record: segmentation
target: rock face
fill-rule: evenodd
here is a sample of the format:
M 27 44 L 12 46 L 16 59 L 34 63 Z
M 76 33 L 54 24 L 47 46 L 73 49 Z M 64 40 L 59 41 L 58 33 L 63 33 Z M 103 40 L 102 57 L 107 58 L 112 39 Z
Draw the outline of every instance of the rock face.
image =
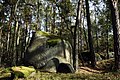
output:
M 71 47 L 69 43 L 69 42 L 66 41 L 61 39 L 60 37 L 52 34 L 40 31 L 39 31 L 35 33 L 34 34 L 34 35 L 31 40 L 30 44 L 27 50 L 27 53 L 25 55 L 25 63 L 33 66 L 36 68 L 40 69 L 45 71 L 56 72 L 59 64 L 62 63 L 66 63 L 70 65 L 72 65 L 72 58 Z

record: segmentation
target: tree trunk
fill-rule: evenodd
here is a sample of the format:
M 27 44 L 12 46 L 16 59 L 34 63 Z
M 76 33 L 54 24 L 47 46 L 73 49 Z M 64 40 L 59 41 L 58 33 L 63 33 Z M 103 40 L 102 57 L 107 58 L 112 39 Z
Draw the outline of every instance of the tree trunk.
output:
M 83 21 L 82 19 L 83 23 L 82 21 L 83 25 L 83 28 L 82 26 L 83 30 L 83 41 L 85 41 L 86 45 L 86 47 L 82 50 L 88 50 L 89 49 L 88 42 L 87 35 L 85 27 L 84 23 L 85 25 L 85 12 L 86 14 L 85 9 L 85 5 L 83 3 L 83 13 L 84 11 L 83 16 Z
M 119 45 L 119 35 L 120 34 L 119 30 L 120 32 L 119 27 L 120 29 L 119 20 L 119 16 L 118 12 L 119 14 L 117 4 L 118 4 L 118 0 L 107 0 L 109 1 L 109 5 L 111 10 L 111 15 L 113 30 L 114 43 L 114 47 L 115 59 L 115 70 L 116 70 L 120 69 L 120 58 Z
M 46 7 L 46 12 L 45 19 L 46 17 L 45 24 L 45 31 L 48 32 L 48 16 L 47 9 Z
M 76 51 L 77 45 L 76 47 L 76 42 L 77 34 L 76 36 L 77 32 L 77 30 L 79 19 L 78 21 L 79 16 L 79 12 L 80 4 L 80 0 L 78 2 L 78 4 L 77 13 L 75 26 L 74 29 L 74 34 L 73 39 L 74 39 L 73 43 L 74 41 L 73 46 L 73 66 L 76 71 L 78 68 L 78 53 L 76 52 L 77 50 Z
M 84 50 L 88 50 L 89 47 L 88 46 L 87 35 L 85 29 L 85 25 L 84 27 L 85 20 L 84 22 L 85 17 L 83 19 L 83 31 L 86 44 L 86 49 Z M 84 16 L 85 16 L 85 12 L 84 11 Z
M 106 47 L 107 59 L 109 59 L 109 43 L 108 45 L 109 38 L 108 40 L 109 36 L 108 30 L 107 28 L 106 35 L 107 36 L 106 43 Z
M 55 33 L 55 18 L 56 14 L 55 16 L 56 12 L 56 9 L 54 4 L 52 4 L 53 8 L 53 22 L 51 27 L 52 27 L 51 33 Z
M 39 7 L 40 9 L 40 4 L 39 0 L 37 0 L 37 25 L 36 30 L 40 29 L 41 30 L 40 21 L 39 17 L 40 19 L 40 12 Z
M 91 63 L 92 67 L 95 67 L 96 62 L 95 61 L 95 55 L 93 45 L 93 40 L 91 30 L 92 26 L 91 25 L 90 15 L 89 10 L 89 5 L 88 0 L 85 0 L 86 6 L 86 16 L 87 20 L 88 32 L 88 39 L 90 51 L 91 55 L 90 53 L 91 57 Z

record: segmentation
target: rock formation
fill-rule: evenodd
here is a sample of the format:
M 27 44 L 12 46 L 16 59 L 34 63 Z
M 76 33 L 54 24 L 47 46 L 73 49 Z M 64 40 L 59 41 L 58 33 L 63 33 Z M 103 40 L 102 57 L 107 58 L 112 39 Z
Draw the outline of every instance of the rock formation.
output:
M 56 72 L 58 67 L 60 63 L 66 63 L 70 65 L 71 67 L 72 65 L 72 54 L 71 47 L 68 41 L 66 41 L 59 37 L 59 36 L 48 33 L 47 32 L 37 31 L 32 38 L 30 42 L 30 44 L 27 50 L 27 53 L 25 55 L 25 64 L 28 64 L 34 66 L 34 67 L 44 71 Z

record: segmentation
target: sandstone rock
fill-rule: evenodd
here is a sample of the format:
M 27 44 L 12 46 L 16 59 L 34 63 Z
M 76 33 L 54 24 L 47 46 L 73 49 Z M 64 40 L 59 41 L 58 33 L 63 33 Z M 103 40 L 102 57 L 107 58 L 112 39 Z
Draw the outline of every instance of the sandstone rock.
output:
M 34 66 L 34 67 L 42 70 L 46 70 L 52 72 L 50 71 L 56 72 L 56 69 L 58 62 L 61 63 L 65 63 L 72 64 L 72 54 L 71 47 L 68 41 L 63 40 L 63 39 L 56 35 L 51 34 L 46 32 L 39 31 L 35 33 L 30 42 L 30 44 L 27 50 L 27 54 L 26 52 L 24 60 L 25 64 L 28 64 Z
M 45 66 L 41 69 L 41 71 L 54 72 L 56 72 L 59 64 L 59 60 L 56 58 L 52 58 L 54 59 L 49 60 Z

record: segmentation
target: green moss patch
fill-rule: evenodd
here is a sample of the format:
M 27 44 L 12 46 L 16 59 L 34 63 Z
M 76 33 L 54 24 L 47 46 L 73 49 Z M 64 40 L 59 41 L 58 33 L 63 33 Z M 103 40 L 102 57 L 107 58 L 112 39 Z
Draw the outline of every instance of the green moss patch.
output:
M 11 77 L 11 73 L 10 68 L 0 68 L 0 80 L 3 79 L 8 78 L 6 77 Z
M 11 68 L 14 73 L 16 77 L 28 77 L 31 73 L 36 71 L 34 68 L 22 66 L 16 66 L 18 67 L 13 67 Z
M 17 79 L 19 77 L 26 78 L 30 76 L 28 75 L 30 75 L 34 72 L 36 72 L 36 70 L 32 67 L 19 66 L 15 66 L 15 67 L 4 68 L 0 68 L 0 80 L 7 80 L 5 79 L 9 80 L 9 79 L 12 75 L 11 74 L 13 73 Z
M 59 36 L 48 32 L 42 31 L 37 31 L 36 34 L 39 35 L 44 36 L 51 39 L 57 39 L 62 37 Z
M 62 40 L 60 39 L 51 39 L 46 42 L 52 43 L 55 42 L 60 42 Z
M 56 43 L 58 43 L 62 40 L 60 39 L 49 39 L 48 41 L 47 39 L 47 44 L 50 46 L 54 46 L 58 44 Z
M 36 33 L 42 36 L 50 36 L 50 33 L 42 31 L 36 31 Z

